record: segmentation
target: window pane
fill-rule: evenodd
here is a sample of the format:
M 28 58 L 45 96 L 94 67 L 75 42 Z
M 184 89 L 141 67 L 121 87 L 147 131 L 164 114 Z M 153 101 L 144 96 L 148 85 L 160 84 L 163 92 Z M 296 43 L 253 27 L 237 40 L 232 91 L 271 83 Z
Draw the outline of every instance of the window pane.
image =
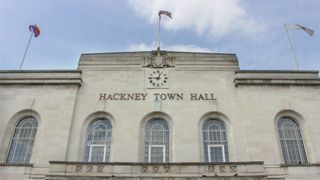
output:
M 11 142 L 7 163 L 28 163 L 30 159 L 34 140 L 38 124 L 35 118 L 31 117 L 27 117 L 19 122 L 16 127 L 15 130 L 14 135 Z
M 89 162 L 104 162 L 104 159 L 103 159 L 105 152 L 105 147 L 103 146 L 91 146 L 91 161 Z
M 151 153 L 150 162 L 163 162 L 164 158 L 163 160 L 164 157 L 162 156 L 164 155 L 163 148 L 165 147 L 151 147 L 153 146 L 150 147 Z
M 222 146 L 218 147 L 209 147 L 210 153 L 210 162 L 224 162 L 223 154 L 224 154 Z

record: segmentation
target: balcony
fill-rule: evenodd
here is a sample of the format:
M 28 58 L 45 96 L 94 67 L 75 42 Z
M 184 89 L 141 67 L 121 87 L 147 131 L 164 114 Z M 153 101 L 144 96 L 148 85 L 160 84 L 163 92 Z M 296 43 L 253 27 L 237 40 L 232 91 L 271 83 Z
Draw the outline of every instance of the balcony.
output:
M 55 161 L 50 161 L 48 174 L 46 175 L 46 179 L 52 180 L 61 179 L 155 179 L 163 178 L 168 179 L 175 179 L 188 178 L 195 179 L 207 177 L 213 178 L 239 179 L 247 178 L 262 179 L 266 179 L 267 175 L 265 174 L 264 165 L 262 161 L 250 162 L 240 162 L 218 163 L 151 163 L 129 163 L 125 162 L 117 163 L 99 163 L 77 162 Z

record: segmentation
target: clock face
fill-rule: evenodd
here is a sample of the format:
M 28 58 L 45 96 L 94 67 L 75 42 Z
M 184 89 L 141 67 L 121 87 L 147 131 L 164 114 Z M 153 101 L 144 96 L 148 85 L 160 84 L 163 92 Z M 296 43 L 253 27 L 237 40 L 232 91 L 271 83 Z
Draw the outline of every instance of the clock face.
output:
M 168 87 L 169 80 L 169 76 L 168 73 L 162 70 L 153 70 L 148 73 L 148 77 L 147 82 L 148 80 L 149 87 L 158 88 Z

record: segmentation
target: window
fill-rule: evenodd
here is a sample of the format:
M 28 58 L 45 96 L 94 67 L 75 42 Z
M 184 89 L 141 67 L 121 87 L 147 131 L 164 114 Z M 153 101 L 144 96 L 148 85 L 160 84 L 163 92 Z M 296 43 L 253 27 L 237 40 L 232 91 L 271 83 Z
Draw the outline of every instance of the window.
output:
M 149 145 L 149 147 L 148 152 L 149 150 L 148 157 L 148 162 L 165 162 L 165 146 L 163 145 Z
M 209 162 L 225 162 L 225 156 L 224 145 L 208 145 L 208 156 Z
M 109 120 L 105 118 L 99 118 L 90 123 L 88 127 L 87 134 L 85 149 L 85 161 L 90 162 L 109 162 L 111 143 L 112 131 L 112 127 Z
M 30 159 L 33 145 L 38 124 L 37 120 L 33 117 L 30 116 L 23 119 L 19 122 L 15 128 L 14 134 L 12 139 L 8 156 L 7 161 L 7 163 L 28 163 Z
M 307 163 L 307 159 L 305 150 L 303 140 L 299 126 L 294 120 L 288 117 L 284 117 L 279 120 L 277 125 L 278 127 L 279 136 L 284 162 L 287 164 L 305 164 Z
M 106 154 L 106 145 L 90 145 L 89 156 L 89 162 L 105 162 Z
M 168 162 L 169 160 L 169 129 L 167 123 L 164 119 L 160 118 L 155 118 L 148 121 L 145 127 L 145 162 Z
M 203 126 L 203 133 L 204 153 L 205 161 L 208 162 L 227 162 L 229 161 L 228 150 L 228 145 L 227 134 L 226 129 L 224 123 L 220 120 L 211 118 L 207 120 L 206 120 Z

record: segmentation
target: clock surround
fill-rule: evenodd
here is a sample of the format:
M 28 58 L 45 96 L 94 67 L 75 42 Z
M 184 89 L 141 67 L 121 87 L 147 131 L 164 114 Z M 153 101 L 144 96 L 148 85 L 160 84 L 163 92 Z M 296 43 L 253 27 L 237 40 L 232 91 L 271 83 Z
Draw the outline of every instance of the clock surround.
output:
M 169 82 L 170 78 L 169 75 L 169 71 L 165 69 L 155 68 L 151 69 L 150 68 L 147 72 L 146 70 L 146 80 L 147 88 L 152 89 L 158 89 L 165 88 L 169 88 Z

